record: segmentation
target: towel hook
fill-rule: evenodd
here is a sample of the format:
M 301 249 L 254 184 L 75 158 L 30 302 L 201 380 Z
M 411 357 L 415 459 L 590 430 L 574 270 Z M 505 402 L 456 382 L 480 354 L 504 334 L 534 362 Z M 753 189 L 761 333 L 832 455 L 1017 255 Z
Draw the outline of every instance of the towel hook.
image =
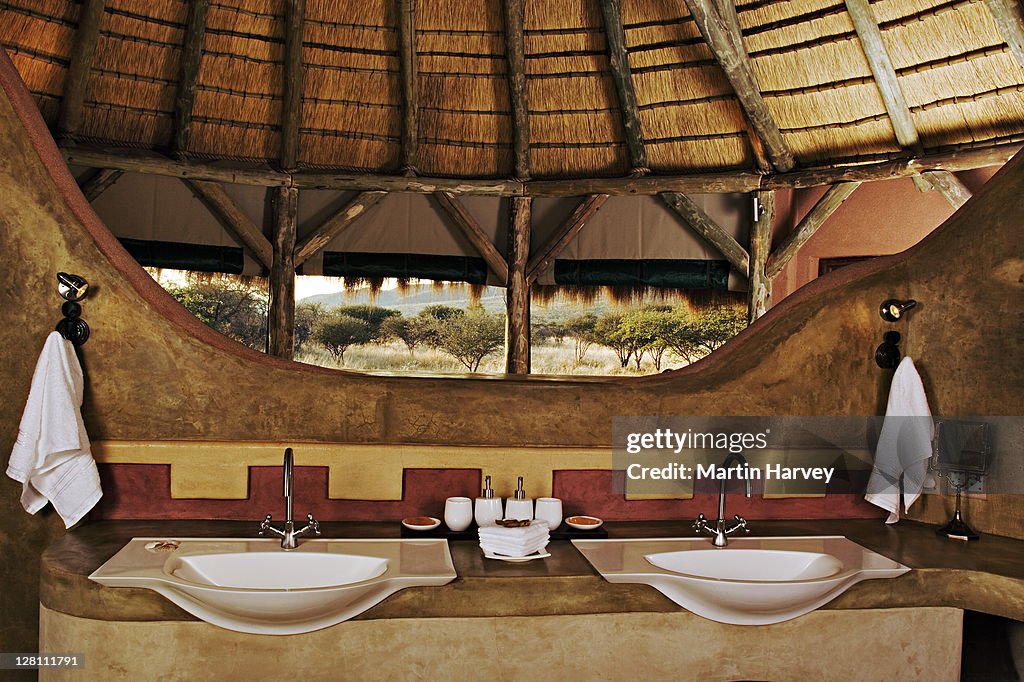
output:
M 81 307 L 78 302 L 86 296 L 89 286 L 88 282 L 81 276 L 62 272 L 58 272 L 56 277 L 58 284 L 58 292 L 65 301 L 60 308 L 64 317 L 56 326 L 56 330 L 76 347 L 82 345 L 88 340 L 90 333 L 89 325 L 81 317 Z

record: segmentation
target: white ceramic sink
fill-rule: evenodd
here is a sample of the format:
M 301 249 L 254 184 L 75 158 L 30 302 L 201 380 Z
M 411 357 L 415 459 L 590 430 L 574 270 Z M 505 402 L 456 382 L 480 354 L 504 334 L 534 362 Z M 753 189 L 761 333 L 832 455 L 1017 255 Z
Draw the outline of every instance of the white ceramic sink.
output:
M 712 548 L 706 538 L 633 539 L 619 540 L 572 540 L 574 544 L 608 582 L 648 584 L 693 613 L 718 622 L 741 625 L 769 624 L 789 620 L 819 608 L 856 583 L 868 579 L 897 577 L 911 569 L 839 536 L 817 537 L 743 538 L 731 540 L 727 548 Z
M 90 576 L 92 580 L 112 587 L 141 587 L 154 590 L 196 617 L 229 630 L 260 634 L 297 634 L 331 626 L 361 613 L 405 587 L 445 585 L 456 577 L 446 539 L 359 540 L 316 539 L 303 541 L 295 551 L 282 551 L 279 540 L 159 538 L 135 538 Z

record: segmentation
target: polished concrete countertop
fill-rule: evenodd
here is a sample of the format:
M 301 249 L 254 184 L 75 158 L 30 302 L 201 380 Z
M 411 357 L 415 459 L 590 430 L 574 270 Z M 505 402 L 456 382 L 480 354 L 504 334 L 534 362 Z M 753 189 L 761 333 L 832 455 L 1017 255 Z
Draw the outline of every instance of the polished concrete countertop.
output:
M 957 541 L 935 536 L 934 527 L 906 520 L 889 527 L 879 520 L 812 520 L 804 521 L 751 521 L 752 536 L 840 535 L 916 570 L 895 579 L 870 580 L 855 585 L 823 608 L 846 609 L 946 606 L 979 611 L 1024 620 L 1024 541 L 986 535 L 978 542 Z M 681 608 L 653 588 L 643 584 L 613 584 L 606 582 L 568 541 L 552 541 L 548 547 L 551 557 L 519 564 L 486 559 L 475 542 L 454 540 L 449 544 L 458 579 L 442 587 L 403 589 L 356 619 L 557 615 L 628 612 L 673 612 Z M 197 620 L 158 594 L 147 589 L 102 587 L 87 577 L 133 537 L 255 537 L 256 522 L 194 520 L 190 521 L 108 521 L 88 524 L 65 535 L 46 550 L 42 557 L 40 600 L 49 609 L 86 618 L 124 621 Z M 695 537 L 689 523 L 679 521 L 607 522 L 608 537 Z M 399 523 L 325 523 L 321 525 L 324 538 L 399 538 Z

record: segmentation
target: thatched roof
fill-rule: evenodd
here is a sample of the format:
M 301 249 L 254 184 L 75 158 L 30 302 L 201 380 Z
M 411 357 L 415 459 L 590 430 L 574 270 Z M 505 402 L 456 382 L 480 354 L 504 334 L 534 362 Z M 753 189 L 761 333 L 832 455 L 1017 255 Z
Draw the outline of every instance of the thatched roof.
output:
M 738 171 L 784 170 L 770 150 L 764 154 L 757 114 L 722 67 L 721 49 L 711 50 L 689 8 L 716 6 L 709 0 L 524 0 L 520 43 L 515 0 L 489 2 L 465 0 L 196 0 L 7 0 L 0 3 L 0 38 L 54 131 L 67 142 L 149 150 L 186 159 L 237 159 L 274 167 L 288 164 L 288 139 L 298 137 L 294 167 L 427 176 L 516 178 L 515 135 L 528 135 L 528 176 L 561 178 Z M 1024 140 L 1024 73 L 992 11 L 1002 0 L 872 0 L 869 4 L 917 139 L 912 146 L 898 140 L 892 107 L 886 103 L 847 4 L 839 0 L 737 0 L 736 10 L 749 69 L 771 120 L 799 170 Z M 522 45 L 525 116 L 515 117 L 516 50 Z M 624 40 L 626 86 L 617 79 L 615 37 L 619 23 Z M 79 15 L 99 5 L 92 55 L 87 24 Z M 190 48 L 199 56 L 191 93 Z M 639 132 L 630 140 L 627 123 L 638 116 Z M 301 48 L 288 39 L 290 25 L 301 37 Z M 77 68 L 84 78 L 76 87 L 68 81 Z

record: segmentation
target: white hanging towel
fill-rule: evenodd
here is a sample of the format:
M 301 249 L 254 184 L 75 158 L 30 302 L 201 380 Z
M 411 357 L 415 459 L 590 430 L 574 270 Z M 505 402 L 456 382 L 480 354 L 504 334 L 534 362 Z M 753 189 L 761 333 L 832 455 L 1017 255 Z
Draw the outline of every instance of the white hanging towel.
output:
M 34 372 L 29 395 L 6 474 L 23 485 L 21 501 L 26 511 L 34 515 L 50 501 L 68 528 L 81 519 L 98 501 L 102 495 L 97 467 L 91 454 L 90 445 L 80 411 L 83 398 L 83 372 L 73 345 L 56 331 L 48 336 Z
M 873 469 L 868 482 L 865 500 L 890 512 L 886 523 L 892 524 L 899 520 L 900 480 L 902 476 L 904 511 L 908 510 L 921 494 L 922 488 L 926 485 L 928 461 L 931 456 L 934 425 L 921 379 L 910 357 L 904 357 L 895 372 L 888 397 L 886 413 L 876 450 Z

